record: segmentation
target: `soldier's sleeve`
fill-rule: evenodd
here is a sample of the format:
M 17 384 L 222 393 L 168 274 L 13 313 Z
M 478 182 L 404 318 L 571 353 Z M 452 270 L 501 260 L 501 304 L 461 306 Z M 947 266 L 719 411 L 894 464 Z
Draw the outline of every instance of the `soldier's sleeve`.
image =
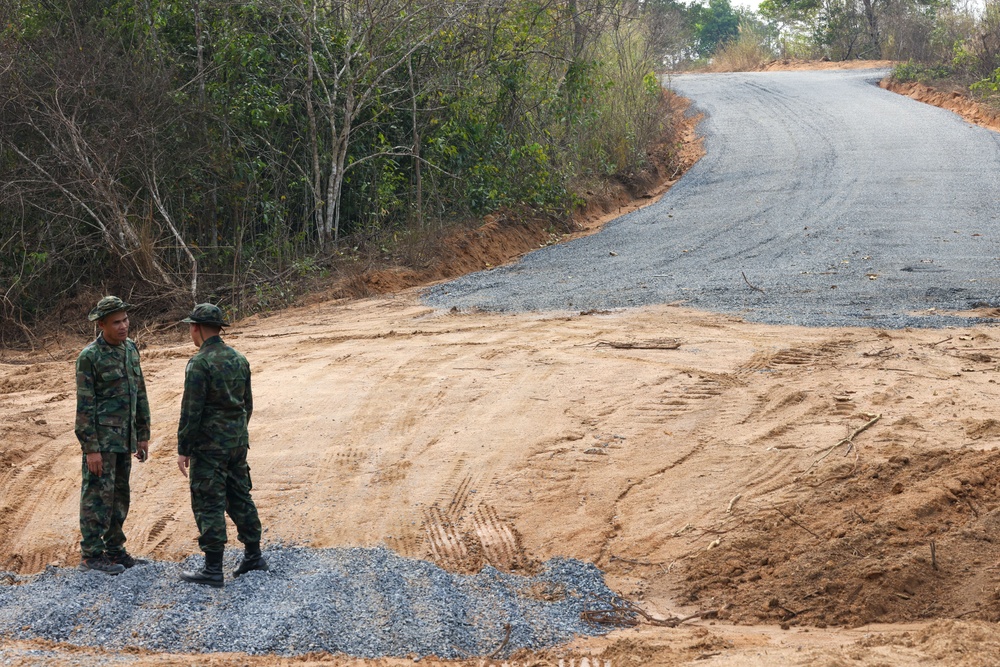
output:
M 96 399 L 94 381 L 95 377 L 92 358 L 87 353 L 81 353 L 76 362 L 76 372 L 77 406 L 75 428 L 75 433 L 84 453 L 100 452 L 96 423 Z
M 185 375 L 184 393 L 182 398 L 180 419 L 178 429 L 178 454 L 182 456 L 190 456 L 198 441 L 207 391 L 208 376 L 202 364 L 195 357 L 188 362 Z
M 140 359 L 138 381 L 136 415 L 135 419 L 136 427 L 136 435 L 138 441 L 148 441 L 151 436 L 151 421 L 150 410 Z M 134 349 L 138 360 L 139 356 L 138 349 Z
M 247 368 L 247 377 L 245 385 L 244 401 L 244 405 L 246 412 L 248 424 L 253 411 L 253 400 L 251 382 L 251 371 L 248 363 Z

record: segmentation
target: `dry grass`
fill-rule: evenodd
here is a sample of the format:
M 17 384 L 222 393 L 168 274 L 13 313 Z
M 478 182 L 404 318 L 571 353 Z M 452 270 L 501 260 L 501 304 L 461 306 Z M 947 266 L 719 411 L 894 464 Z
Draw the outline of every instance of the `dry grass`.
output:
M 766 44 L 762 35 L 752 27 L 745 24 L 740 26 L 740 33 L 737 39 L 727 43 L 718 49 L 713 57 L 709 71 L 722 72 L 757 71 L 774 58 L 774 54 Z

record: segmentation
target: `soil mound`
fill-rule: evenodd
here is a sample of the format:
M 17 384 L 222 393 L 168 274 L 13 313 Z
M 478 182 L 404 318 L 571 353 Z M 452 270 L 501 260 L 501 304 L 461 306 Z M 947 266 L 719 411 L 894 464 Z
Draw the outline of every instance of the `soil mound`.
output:
M 997 565 L 1000 554 L 1000 451 L 934 450 L 911 453 L 900 447 L 883 449 L 867 463 L 858 462 L 844 443 L 819 466 L 801 476 L 789 499 L 743 524 L 716 548 L 697 555 L 687 569 L 685 593 L 691 601 L 720 607 L 720 616 L 739 622 L 776 622 L 788 625 L 857 625 L 875 622 L 899 622 L 930 618 L 965 618 L 1000 621 L 1000 570 Z M 996 427 L 995 422 L 972 425 L 971 433 Z
M 985 127 L 1000 132 L 1000 113 L 968 97 L 966 93 L 958 91 L 942 91 L 918 82 L 899 83 L 887 78 L 880 83 L 881 87 L 924 103 L 946 109 L 961 116 L 971 123 Z

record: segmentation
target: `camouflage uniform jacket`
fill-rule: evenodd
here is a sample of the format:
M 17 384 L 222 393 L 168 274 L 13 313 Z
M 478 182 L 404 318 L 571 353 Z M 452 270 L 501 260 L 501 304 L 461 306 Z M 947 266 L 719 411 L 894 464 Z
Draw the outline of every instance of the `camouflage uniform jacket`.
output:
M 199 350 L 189 361 L 186 370 L 178 434 L 178 455 L 189 456 L 198 451 L 228 449 L 248 445 L 248 424 L 253 408 L 250 365 L 241 353 L 225 344 L 218 335 L 204 341 Z
M 138 350 L 131 338 L 116 346 L 109 345 L 100 334 L 96 339 L 82 350 L 76 363 L 77 407 L 75 432 L 85 454 L 99 452 L 131 453 L 136 451 L 138 441 L 148 441 L 150 437 L 150 410 Z

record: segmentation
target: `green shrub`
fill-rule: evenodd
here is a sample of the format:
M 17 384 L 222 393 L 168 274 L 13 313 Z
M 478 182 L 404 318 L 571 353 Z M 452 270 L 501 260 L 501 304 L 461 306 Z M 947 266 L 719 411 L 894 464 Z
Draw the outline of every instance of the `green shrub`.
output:
M 758 28 L 744 21 L 739 27 L 739 34 L 737 39 L 725 43 L 716 52 L 713 58 L 712 69 L 716 71 L 755 71 L 774 58 L 775 54 L 768 44 L 766 35 Z
M 971 91 L 986 95 L 1000 93 L 1000 68 L 997 68 L 990 76 L 974 83 L 970 87 Z
M 894 68 L 891 77 L 896 81 L 901 83 L 912 82 L 926 83 L 934 80 L 938 80 L 948 78 L 954 74 L 952 67 L 947 64 L 942 64 L 930 65 L 918 63 L 911 60 L 904 63 L 901 63 Z

